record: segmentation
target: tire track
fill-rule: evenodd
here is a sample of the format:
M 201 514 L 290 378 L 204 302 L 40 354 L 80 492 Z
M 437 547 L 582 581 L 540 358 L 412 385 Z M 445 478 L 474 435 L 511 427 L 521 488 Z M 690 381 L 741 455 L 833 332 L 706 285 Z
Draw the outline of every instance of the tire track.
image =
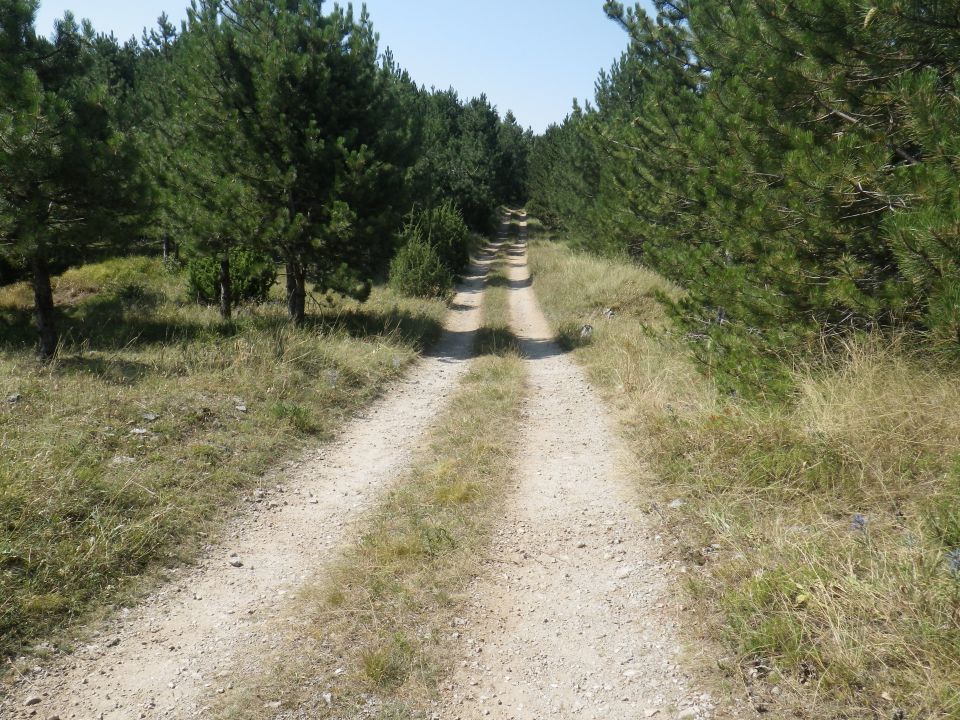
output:
M 620 468 L 625 452 L 600 401 L 594 395 L 573 360 L 563 354 L 537 304 L 526 263 L 525 224 L 521 222 L 521 242 L 510 251 L 512 324 L 526 358 L 532 390 L 523 431 L 518 487 L 512 507 L 507 508 L 487 576 L 479 579 L 471 593 L 472 604 L 456 641 L 461 643 L 461 662 L 434 717 L 443 719 L 484 717 L 535 720 L 546 718 L 704 718 L 713 716 L 711 696 L 693 691 L 691 679 L 682 667 L 684 650 L 679 643 L 670 568 L 660 562 L 656 533 L 636 510 L 636 498 Z
M 439 343 L 389 393 L 348 424 L 336 441 L 309 452 L 285 471 L 276 473 L 250 499 L 250 506 L 231 522 L 220 544 L 211 548 L 196 565 L 179 573 L 138 606 L 105 621 L 75 653 L 22 680 L 0 707 L 0 716 L 126 720 L 134 718 L 190 718 L 202 716 L 214 697 L 235 691 L 229 678 L 257 676 L 277 661 L 286 624 L 301 585 L 333 559 L 344 542 L 352 538 L 352 526 L 411 461 L 411 454 L 468 368 L 479 323 L 486 274 L 492 255 L 487 251 L 473 267 L 456 294 Z

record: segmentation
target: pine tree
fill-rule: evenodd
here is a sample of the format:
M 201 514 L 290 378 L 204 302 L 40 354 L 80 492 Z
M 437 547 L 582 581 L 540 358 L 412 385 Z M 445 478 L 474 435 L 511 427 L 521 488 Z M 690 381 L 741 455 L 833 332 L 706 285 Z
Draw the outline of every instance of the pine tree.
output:
M 602 237 L 591 228 L 592 212 L 598 200 L 601 166 L 601 158 L 596 148 L 595 139 L 585 126 L 585 114 L 578 106 L 561 125 L 552 125 L 540 136 L 534 139 L 529 160 L 529 207 L 546 225 L 579 235 L 582 229 L 593 242 Z M 594 242 L 591 249 L 600 250 L 599 246 Z
M 485 95 L 463 103 L 454 90 L 423 93 L 421 99 L 423 122 L 421 154 L 415 166 L 412 178 L 417 203 L 425 207 L 437 207 L 446 199 L 452 200 L 460 210 L 471 228 L 480 232 L 488 232 L 497 204 L 521 198 L 525 193 L 522 186 L 532 138 L 521 130 L 514 119 L 505 125 Z M 517 175 L 509 176 L 512 169 Z
M 231 256 L 240 249 L 262 253 L 267 245 L 262 218 L 266 215 L 253 180 L 259 170 L 256 159 L 244 143 L 238 111 L 218 101 L 221 77 L 207 38 L 195 28 L 168 43 L 169 34 L 161 20 L 156 38 L 162 42 L 150 68 L 149 93 L 146 100 L 154 127 L 151 137 L 152 168 L 162 202 L 161 214 L 157 219 L 164 237 L 176 234 L 178 242 L 193 259 L 212 258 L 219 265 L 218 298 L 222 320 L 231 320 L 233 305 Z
M 53 296 L 50 281 L 51 267 L 78 261 L 85 249 L 122 246 L 130 240 L 142 211 L 143 188 L 138 170 L 138 156 L 132 141 L 117 129 L 115 114 L 118 100 L 110 93 L 109 80 L 95 53 L 95 36 L 88 24 L 82 30 L 69 14 L 57 23 L 53 41 L 37 37 L 34 28 L 36 0 L 0 0 L 0 221 L 0 249 L 6 255 L 20 257 L 31 273 L 41 357 L 52 358 L 58 345 Z
M 533 138 L 532 132 L 521 127 L 512 111 L 508 111 L 499 124 L 498 133 L 496 180 L 496 193 L 499 199 L 509 202 L 523 203 L 527 196 L 529 156 Z
M 764 392 L 785 379 L 780 357 L 802 351 L 826 337 L 871 328 L 914 327 L 955 343 L 960 337 L 960 244 L 956 228 L 957 118 L 955 77 L 960 56 L 960 23 L 951 4 L 880 2 L 867 6 L 854 2 L 754 0 L 655 1 L 656 16 L 609 1 L 605 11 L 628 32 L 629 49 L 597 83 L 596 103 L 537 140 L 532 164 L 534 205 L 553 222 L 587 235 L 587 245 L 604 252 L 626 251 L 684 286 L 688 293 L 673 308 L 700 359 L 732 387 Z M 571 176 L 570 165 L 582 168 L 582 180 Z
M 161 244 L 164 260 L 179 258 L 179 244 L 190 224 L 183 222 L 179 211 L 182 188 L 179 159 L 183 157 L 183 146 L 188 125 L 183 115 L 184 100 L 190 94 L 183 91 L 185 64 L 180 58 L 184 54 L 183 43 L 178 32 L 164 12 L 157 20 L 156 27 L 143 32 L 136 67 L 133 104 L 141 143 L 144 148 L 145 174 L 150 185 L 153 199 L 150 216 L 145 219 L 145 235 Z
M 363 272 L 391 255 L 390 230 L 398 226 L 405 209 L 400 202 L 407 161 L 408 120 L 395 114 L 393 69 L 377 64 L 377 40 L 366 12 L 356 20 L 351 9 L 336 8 L 323 15 L 320 2 L 244 0 L 228 3 L 206 0 L 190 13 L 190 32 L 203 39 L 214 66 L 216 101 L 236 124 L 237 148 L 250 168 L 248 179 L 263 220 L 260 235 L 285 262 L 289 315 L 297 325 L 304 321 L 307 278 L 326 283 Z

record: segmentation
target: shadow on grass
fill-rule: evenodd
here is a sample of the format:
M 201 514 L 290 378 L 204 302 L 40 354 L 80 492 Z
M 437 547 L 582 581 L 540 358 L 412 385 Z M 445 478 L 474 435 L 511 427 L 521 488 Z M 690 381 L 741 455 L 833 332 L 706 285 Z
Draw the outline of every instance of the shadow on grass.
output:
M 556 344 L 561 348 L 564 353 L 569 353 L 592 344 L 593 340 L 592 335 L 584 336 L 580 327 L 573 327 L 569 328 L 561 327 L 558 331 L 556 340 Z
M 108 295 L 89 299 L 75 307 L 60 307 L 56 309 L 56 323 L 64 348 L 82 345 L 92 350 L 103 351 L 119 350 L 125 348 L 188 341 L 206 337 L 229 337 L 237 332 L 237 326 L 231 323 L 211 324 L 184 319 L 157 318 L 155 309 L 159 303 L 159 298 L 144 296 L 132 297 Z M 37 333 L 32 310 L 4 308 L 0 310 L 0 349 L 24 351 L 37 346 Z
M 522 280 L 511 280 L 499 275 L 497 275 L 489 278 L 488 283 L 490 287 L 502 287 L 517 290 L 532 287 L 532 278 L 528 277 Z
M 107 382 L 124 385 L 130 385 L 156 372 L 156 368 L 149 364 L 117 358 L 95 358 L 74 355 L 60 358 L 55 361 L 55 367 L 63 373 L 74 374 L 86 374 L 93 375 Z
M 132 299 L 107 295 L 90 299 L 76 307 L 57 308 L 56 322 L 66 354 L 71 355 L 73 348 L 80 347 L 94 351 L 113 351 L 159 345 L 170 345 L 206 339 L 214 340 L 232 337 L 250 328 L 270 331 L 290 326 L 289 320 L 282 314 L 239 318 L 232 322 L 202 322 L 183 317 L 161 317 L 156 314 L 156 300 L 142 298 Z M 405 340 L 421 347 L 434 343 L 442 332 L 442 325 L 436 320 L 397 308 L 382 310 L 361 307 L 332 315 L 307 315 L 305 329 L 321 334 L 344 332 L 355 338 L 396 334 Z M 32 351 L 37 346 L 37 333 L 32 310 L 17 308 L 0 308 L 0 350 L 15 351 Z
M 508 328 L 501 326 L 499 327 L 481 327 L 475 334 L 474 347 L 478 356 L 492 355 L 502 357 L 509 354 L 520 354 L 520 341 Z
M 517 354 L 526 359 L 537 361 L 559 356 L 567 352 L 561 345 L 551 339 L 529 338 L 518 336 L 505 326 L 496 327 L 482 327 L 475 334 L 475 355 L 480 356 L 490 355 L 503 356 L 509 354 Z
M 241 327 L 235 323 L 222 323 L 208 324 L 182 320 L 175 321 L 135 317 L 119 320 L 113 325 L 92 325 L 88 323 L 66 323 L 61 334 L 67 345 L 81 343 L 94 350 L 112 350 L 159 345 L 170 345 L 188 342 L 206 338 L 225 338 L 235 336 Z
M 343 312 L 333 317 L 315 316 L 306 318 L 307 327 L 319 333 L 344 332 L 354 338 L 394 335 L 421 348 L 432 344 L 441 336 L 443 325 L 435 319 L 396 308 L 385 310 L 375 310 L 361 307 Z
M 79 347 L 92 351 L 109 351 L 228 338 L 250 329 L 273 331 L 288 327 L 290 323 L 282 313 L 240 318 L 231 323 L 205 322 L 182 318 L 157 316 L 156 309 L 160 300 L 145 295 L 129 296 L 111 294 L 90 299 L 75 307 L 59 308 L 57 320 L 65 351 L 56 366 L 67 372 L 96 374 L 122 382 L 131 382 L 147 374 L 148 366 L 118 358 L 85 358 L 74 350 Z M 462 360 L 479 355 L 502 355 L 513 352 L 532 359 L 541 359 L 561 353 L 577 345 L 561 336 L 559 343 L 516 337 L 507 327 L 483 328 L 476 332 L 443 332 L 443 324 L 436 319 L 398 307 L 382 309 L 360 306 L 332 314 L 307 316 L 305 330 L 319 334 L 342 332 L 354 338 L 394 335 L 420 348 L 428 356 L 452 360 Z M 0 308 L 0 350 L 31 350 L 36 346 L 37 338 L 32 310 Z M 490 286 L 520 289 L 530 286 L 530 279 L 517 281 L 496 276 L 487 278 Z M 483 291 L 482 273 L 460 288 L 462 293 L 479 293 Z M 472 310 L 470 305 L 454 303 L 450 309 L 456 313 Z
M 37 333 L 34 323 L 34 316 L 32 311 L 14 308 L 0 308 L 0 349 L 18 349 L 37 344 Z

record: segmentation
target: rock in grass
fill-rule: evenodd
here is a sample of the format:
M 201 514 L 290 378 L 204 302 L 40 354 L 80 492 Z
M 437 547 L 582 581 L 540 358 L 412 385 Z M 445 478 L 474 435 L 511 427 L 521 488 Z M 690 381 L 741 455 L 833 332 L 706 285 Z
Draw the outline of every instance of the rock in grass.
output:
M 20 402 L 23 397 L 19 394 L 15 394 L 8 396 L 7 401 L 10 404 L 16 404 Z
M 28 707 L 40 704 L 42 701 L 41 697 L 34 695 L 28 697 L 25 701 L 23 706 Z

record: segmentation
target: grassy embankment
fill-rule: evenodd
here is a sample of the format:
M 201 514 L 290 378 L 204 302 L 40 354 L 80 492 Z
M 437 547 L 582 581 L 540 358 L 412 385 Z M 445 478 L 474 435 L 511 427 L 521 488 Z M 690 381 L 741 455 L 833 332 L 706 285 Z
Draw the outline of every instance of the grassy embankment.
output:
M 52 647 L 41 640 L 95 609 L 128 601 L 140 577 L 191 558 L 248 487 L 258 484 L 264 471 L 311 439 L 330 437 L 340 423 L 418 355 L 418 349 L 437 334 L 446 308 L 444 302 L 407 300 L 379 288 L 366 305 L 337 300 L 300 330 L 288 325 L 281 302 L 239 309 L 234 323 L 224 327 L 214 309 L 188 302 L 184 278 L 152 259 L 129 258 L 73 269 L 55 281 L 55 297 L 63 312 L 64 347 L 54 362 L 45 366 L 35 360 L 29 289 L 23 284 L 0 289 L 0 643 L 0 657 Z
M 648 463 L 653 473 L 637 470 L 689 566 L 689 592 L 707 630 L 725 642 L 733 657 L 720 665 L 741 676 L 755 705 L 780 717 L 837 718 L 960 718 L 960 376 L 916 362 L 889 341 L 853 339 L 843 355 L 825 358 L 816 368 L 796 366 L 793 397 L 779 405 L 758 406 L 717 395 L 711 383 L 695 371 L 654 295 L 679 291 L 645 269 L 576 253 L 560 243 L 534 242 L 531 261 L 535 288 L 546 313 L 597 386 L 622 414 L 624 431 L 641 465 Z M 581 342 L 578 329 L 587 322 L 596 328 L 589 342 Z M 612 320 L 601 315 L 606 307 L 615 311 Z
M 481 558 L 512 476 L 515 435 L 526 375 L 508 326 L 508 288 L 500 264 L 492 270 L 484 301 L 484 324 L 475 341 L 478 356 L 450 403 L 426 438 L 425 449 L 365 524 L 359 543 L 349 548 L 330 573 L 319 578 L 305 594 L 301 614 L 310 630 L 296 642 L 298 661 L 288 661 L 260 680 L 244 679 L 250 688 L 217 713 L 233 720 L 258 720 L 294 710 L 296 716 L 404 718 L 429 716 L 430 701 L 452 660 L 452 623 L 466 585 L 479 570 Z

